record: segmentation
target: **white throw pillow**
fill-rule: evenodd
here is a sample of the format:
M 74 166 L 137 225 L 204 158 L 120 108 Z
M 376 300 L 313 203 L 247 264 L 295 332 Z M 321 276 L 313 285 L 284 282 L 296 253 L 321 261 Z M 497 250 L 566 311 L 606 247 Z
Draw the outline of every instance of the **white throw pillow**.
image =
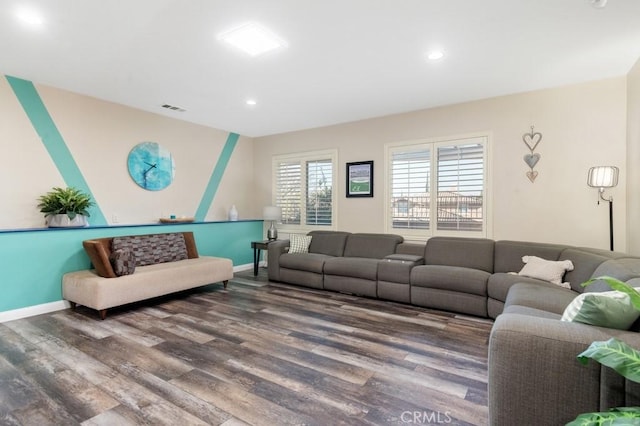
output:
M 302 235 L 296 234 L 290 234 L 290 242 L 289 253 L 308 253 L 308 249 L 313 236 Z
M 521 271 L 517 274 L 524 276 L 544 280 L 565 288 L 570 288 L 570 283 L 563 283 L 563 278 L 566 271 L 571 271 L 575 268 L 573 264 L 570 260 L 558 261 L 550 261 L 534 256 L 523 256 L 522 260 L 525 264 Z
M 583 293 L 576 297 L 566 308 L 561 319 L 562 321 L 577 322 L 598 326 L 624 330 L 628 330 L 631 326 L 640 316 L 640 311 L 634 308 L 627 294 L 617 291 L 608 291 L 606 292 L 591 292 Z

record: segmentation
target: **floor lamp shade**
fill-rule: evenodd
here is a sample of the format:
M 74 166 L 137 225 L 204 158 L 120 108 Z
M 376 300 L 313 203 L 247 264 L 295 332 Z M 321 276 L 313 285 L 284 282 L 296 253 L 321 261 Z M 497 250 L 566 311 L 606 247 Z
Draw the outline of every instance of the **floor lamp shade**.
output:
M 275 222 L 281 220 L 281 208 L 276 206 L 267 206 L 263 208 L 263 219 L 272 222 L 267 232 L 267 236 L 268 240 L 277 240 L 277 230 L 275 226 Z
M 614 187 L 618 184 L 618 180 L 619 168 L 612 166 L 598 166 L 592 167 L 589 170 L 587 182 L 590 187 L 605 188 L 609 188 Z

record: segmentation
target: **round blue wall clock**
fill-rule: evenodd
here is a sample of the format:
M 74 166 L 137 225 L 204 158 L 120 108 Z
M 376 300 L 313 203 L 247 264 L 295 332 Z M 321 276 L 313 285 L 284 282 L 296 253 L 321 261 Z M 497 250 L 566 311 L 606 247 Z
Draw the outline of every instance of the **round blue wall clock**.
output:
M 133 147 L 128 156 L 128 170 L 131 177 L 135 183 L 146 190 L 155 191 L 162 190 L 171 184 L 173 180 L 175 171 L 175 164 L 171 153 L 157 143 L 153 142 L 142 142 Z

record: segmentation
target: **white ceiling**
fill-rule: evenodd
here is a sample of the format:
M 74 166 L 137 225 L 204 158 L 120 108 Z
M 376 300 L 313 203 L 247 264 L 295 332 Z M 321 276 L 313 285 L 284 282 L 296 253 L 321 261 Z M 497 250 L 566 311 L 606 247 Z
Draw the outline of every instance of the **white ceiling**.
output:
M 640 0 L 610 0 L 605 8 L 596 9 L 586 0 L 126 0 L 0 0 L 0 74 L 9 75 L 252 137 L 333 124 L 472 100 L 625 75 L 640 56 Z M 217 41 L 217 34 L 248 21 L 260 22 L 288 42 L 288 48 L 252 58 Z M 26 4 L 40 11 L 44 19 L 40 28 L 30 28 L 15 19 L 15 7 Z M 431 64 L 424 58 L 433 47 L 445 50 L 446 58 Z M 167 111 L 160 106 L 166 103 L 185 108 L 186 112 Z M 252 108 L 244 103 L 251 97 L 259 103 Z

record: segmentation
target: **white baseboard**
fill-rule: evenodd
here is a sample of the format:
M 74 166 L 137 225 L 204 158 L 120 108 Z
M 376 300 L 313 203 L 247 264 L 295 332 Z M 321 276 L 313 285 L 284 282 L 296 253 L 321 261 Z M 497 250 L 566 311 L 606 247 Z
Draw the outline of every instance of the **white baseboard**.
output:
M 0 323 L 6 322 L 37 315 L 53 312 L 70 308 L 70 302 L 62 300 L 60 301 L 53 302 L 27 307 L 8 311 L 0 312 Z
M 253 263 L 248 263 L 250 264 L 238 265 L 233 267 L 233 272 L 239 272 L 247 270 L 252 270 L 253 268 Z

